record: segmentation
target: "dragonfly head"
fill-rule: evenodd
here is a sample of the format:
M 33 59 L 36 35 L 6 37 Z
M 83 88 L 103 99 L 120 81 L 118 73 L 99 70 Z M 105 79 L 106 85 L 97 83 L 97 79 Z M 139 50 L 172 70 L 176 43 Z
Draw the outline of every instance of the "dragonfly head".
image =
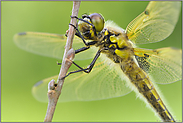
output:
M 85 39 L 96 40 L 97 38 L 97 34 L 103 30 L 104 26 L 104 19 L 101 14 L 95 13 L 88 15 L 86 14 L 82 15 L 82 18 L 84 19 L 79 20 L 78 23 L 78 28 Z
M 95 26 L 96 32 L 98 32 L 102 31 L 104 27 L 104 22 L 105 24 L 103 16 L 101 14 L 95 13 L 93 13 L 89 15 L 85 14 L 82 15 L 83 20 L 87 21 Z M 89 28 L 92 26 L 90 25 L 89 24 L 82 21 L 79 21 L 79 25 L 81 28 L 85 27 L 85 28 Z M 84 29 L 86 30 L 88 29 Z

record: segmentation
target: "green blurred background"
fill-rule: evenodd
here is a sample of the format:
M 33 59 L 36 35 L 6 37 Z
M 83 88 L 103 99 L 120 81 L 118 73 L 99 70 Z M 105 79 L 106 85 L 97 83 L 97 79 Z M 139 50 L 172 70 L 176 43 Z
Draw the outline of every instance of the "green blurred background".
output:
M 38 81 L 59 73 L 60 66 L 55 65 L 58 59 L 49 58 L 37 55 L 19 49 L 13 42 L 13 35 L 19 32 L 30 31 L 64 34 L 68 27 L 69 22 L 72 9 L 72 2 L 52 1 L 54 2 L 39 2 L 3 1 L 1 4 L 1 37 L 1 110 L 1 121 L 6 122 L 42 122 L 45 116 L 47 107 L 47 103 L 41 103 L 34 99 L 31 93 L 32 86 Z M 136 98 L 136 93 L 132 92 L 126 96 L 104 100 L 87 102 L 78 102 L 58 103 L 56 109 L 53 119 L 54 122 L 67 121 L 101 121 L 108 122 L 106 121 L 127 122 L 149 122 L 147 121 L 155 122 L 159 120 L 149 108 L 147 108 L 144 102 L 143 102 L 138 98 Z M 95 12 L 102 13 L 106 20 L 111 19 L 123 28 L 126 28 L 128 23 L 144 10 L 148 3 L 149 2 L 121 2 L 82 2 L 79 11 L 80 18 L 83 13 Z M 175 83 L 164 85 L 158 85 L 174 115 L 176 116 L 176 120 L 182 121 L 182 86 L 181 81 Z M 180 13 L 179 20 L 172 35 L 163 41 L 153 44 L 141 45 L 145 48 L 156 48 L 172 46 L 173 47 L 182 48 L 182 24 L 182 13 Z

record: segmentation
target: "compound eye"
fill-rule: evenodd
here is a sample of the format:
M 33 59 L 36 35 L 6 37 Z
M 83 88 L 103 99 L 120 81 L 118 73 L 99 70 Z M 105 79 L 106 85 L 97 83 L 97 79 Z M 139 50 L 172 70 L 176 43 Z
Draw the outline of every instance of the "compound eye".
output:
M 92 13 L 94 14 L 90 14 L 89 16 L 92 22 L 92 23 L 95 27 L 97 32 L 99 32 L 103 30 L 104 26 L 104 19 L 101 15 L 97 13 Z

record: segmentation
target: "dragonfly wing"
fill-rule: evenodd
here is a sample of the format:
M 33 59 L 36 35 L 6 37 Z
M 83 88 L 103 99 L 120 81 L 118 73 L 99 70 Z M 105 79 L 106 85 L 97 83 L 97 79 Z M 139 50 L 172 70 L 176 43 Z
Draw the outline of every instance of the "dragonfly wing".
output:
M 134 43 L 137 44 L 141 44 L 157 42 L 162 40 L 169 36 L 173 31 L 178 19 L 180 11 L 181 6 L 181 2 L 179 1 L 155 1 L 151 1 L 148 5 L 144 12 L 143 12 L 132 21 L 129 23 L 126 30 L 128 38 Z
M 85 101 L 98 100 L 111 98 L 115 97 L 122 96 L 132 91 L 131 90 L 131 89 L 127 87 L 126 82 L 128 80 L 121 70 L 120 67 L 107 58 L 101 54 L 102 56 L 99 58 L 91 72 L 88 74 L 83 72 L 72 74 L 66 78 L 62 89 L 62 93 L 59 99 L 60 102 L 77 101 Z M 33 94 L 36 99 L 43 102 L 47 102 L 47 90 L 48 82 L 54 78 L 50 77 L 52 78 L 45 79 L 34 86 L 33 85 L 32 92 Z M 104 61 L 103 57 L 104 58 L 106 59 Z
M 166 84 L 170 83 L 175 82 L 182 79 L 182 51 L 179 49 L 174 49 L 169 47 L 167 48 L 162 48 L 154 50 L 149 50 L 149 51 L 141 49 L 141 51 L 139 54 L 139 50 L 137 50 L 141 48 L 134 48 L 135 54 L 139 65 L 143 70 L 147 72 L 154 82 L 162 84 Z M 142 55 L 139 55 L 140 53 Z
M 26 32 L 22 33 L 19 33 L 14 36 L 14 41 L 17 46 L 22 49 L 30 52 L 44 56 L 53 57 L 53 58 L 62 59 L 63 57 L 64 52 L 65 48 L 64 48 L 66 43 L 67 37 L 66 39 L 65 35 L 55 34 L 48 33 L 34 32 Z M 91 51 L 87 51 L 87 53 L 81 53 L 76 55 L 75 60 L 88 59 L 93 57 Z M 75 36 L 74 39 L 73 43 L 73 47 L 75 50 L 80 48 L 83 47 L 84 47 L 84 43 L 79 38 Z M 85 57 L 86 56 L 88 57 Z

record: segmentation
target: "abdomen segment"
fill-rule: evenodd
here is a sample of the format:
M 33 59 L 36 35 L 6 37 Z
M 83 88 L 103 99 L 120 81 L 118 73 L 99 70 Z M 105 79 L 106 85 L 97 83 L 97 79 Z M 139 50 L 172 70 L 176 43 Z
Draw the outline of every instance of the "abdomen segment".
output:
M 140 94 L 144 95 L 143 96 L 151 106 L 158 114 L 164 122 L 175 122 L 175 121 L 170 113 L 164 104 L 152 83 L 146 73 L 139 67 L 137 65 L 133 60 L 131 60 L 127 62 L 122 62 L 121 64 L 121 68 L 125 74 L 126 74 L 134 86 L 136 87 Z

